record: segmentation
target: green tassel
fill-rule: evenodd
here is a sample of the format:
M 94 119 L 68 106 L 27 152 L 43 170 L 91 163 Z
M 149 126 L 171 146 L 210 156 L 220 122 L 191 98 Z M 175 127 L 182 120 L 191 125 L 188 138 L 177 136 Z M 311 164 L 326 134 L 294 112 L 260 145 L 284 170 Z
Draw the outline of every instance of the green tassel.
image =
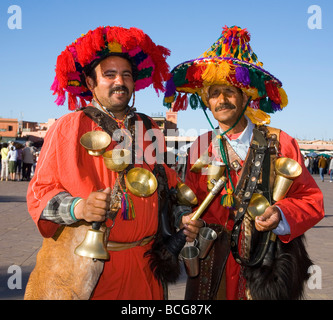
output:
M 268 113 L 274 113 L 274 111 L 272 107 L 272 104 L 270 99 L 261 99 L 259 103 L 260 105 L 260 109 L 265 112 Z

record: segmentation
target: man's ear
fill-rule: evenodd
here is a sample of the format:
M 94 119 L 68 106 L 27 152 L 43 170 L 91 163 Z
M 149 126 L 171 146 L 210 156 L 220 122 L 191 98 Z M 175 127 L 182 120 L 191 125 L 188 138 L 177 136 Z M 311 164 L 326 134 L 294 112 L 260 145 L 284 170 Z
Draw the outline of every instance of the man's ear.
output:
M 94 91 L 93 90 L 95 87 L 95 83 L 93 79 L 91 77 L 87 76 L 86 75 L 86 80 L 85 78 L 86 84 L 87 86 L 90 91 Z

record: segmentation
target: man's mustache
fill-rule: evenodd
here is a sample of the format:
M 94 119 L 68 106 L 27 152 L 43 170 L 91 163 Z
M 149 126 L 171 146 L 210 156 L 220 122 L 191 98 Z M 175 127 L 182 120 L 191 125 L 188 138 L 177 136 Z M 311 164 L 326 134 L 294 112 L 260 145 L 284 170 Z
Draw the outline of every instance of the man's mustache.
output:
M 115 87 L 110 90 L 110 94 L 112 94 L 117 91 L 125 91 L 128 95 L 129 93 L 129 89 L 125 86 L 118 86 L 116 87 Z
M 221 110 L 228 109 L 236 109 L 236 106 L 231 103 L 225 103 L 221 104 L 215 108 L 215 112 L 217 112 Z

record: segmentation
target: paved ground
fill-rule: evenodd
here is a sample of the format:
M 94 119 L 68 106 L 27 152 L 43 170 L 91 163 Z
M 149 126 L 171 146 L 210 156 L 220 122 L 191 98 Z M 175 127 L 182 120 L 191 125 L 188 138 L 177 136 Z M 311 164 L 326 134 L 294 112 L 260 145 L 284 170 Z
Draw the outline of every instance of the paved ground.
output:
M 15 299 L 19 300 L 23 299 L 25 287 L 30 273 L 34 267 L 36 255 L 41 245 L 42 240 L 27 211 L 25 198 L 28 182 L 0 182 L 0 293 L 0 300 L 9 299 Z M 321 182 L 318 175 L 314 177 L 324 194 L 325 204 L 325 218 L 317 225 L 306 233 L 308 246 L 308 251 L 310 256 L 317 266 L 313 274 L 311 281 L 306 289 L 306 299 L 317 300 L 322 299 L 324 300 L 333 299 L 333 196 L 333 183 L 329 183 L 329 181 Z M 179 281 L 174 285 L 170 286 L 169 291 L 169 300 L 182 300 L 184 296 L 184 286 L 186 275 L 183 273 Z M 22 277 L 19 276 L 21 271 Z

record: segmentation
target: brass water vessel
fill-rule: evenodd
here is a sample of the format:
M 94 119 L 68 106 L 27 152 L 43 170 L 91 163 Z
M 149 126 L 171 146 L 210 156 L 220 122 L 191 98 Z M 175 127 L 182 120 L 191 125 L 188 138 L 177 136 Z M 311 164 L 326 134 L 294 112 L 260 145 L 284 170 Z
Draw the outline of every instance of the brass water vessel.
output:
M 294 160 L 289 158 L 281 157 L 276 160 L 275 165 L 275 169 L 276 177 L 274 182 L 273 193 L 273 200 L 278 201 L 284 198 L 289 190 L 292 184 L 294 179 L 298 177 L 302 172 L 302 167 L 298 162 Z
M 125 177 L 125 181 L 127 189 L 133 194 L 140 197 L 148 197 L 152 195 L 156 190 L 158 185 L 157 180 L 153 173 L 146 169 L 138 167 L 134 167 L 128 172 Z
M 192 206 L 190 207 L 197 205 L 198 201 L 197 197 L 196 196 L 190 187 L 186 185 L 186 184 L 182 182 L 178 182 L 176 188 L 177 194 L 176 192 L 177 199 L 179 204 L 188 206 Z
M 261 216 L 270 205 L 269 201 L 262 195 L 257 193 L 253 193 L 248 206 L 247 211 L 254 221 L 257 216 Z
M 104 164 L 105 162 L 106 167 L 110 170 L 118 172 L 122 171 L 127 168 L 131 161 L 131 151 L 126 149 L 114 149 L 103 153 Z
M 92 131 L 85 133 L 80 139 L 80 144 L 87 150 L 88 154 L 92 155 L 93 156 L 99 156 L 103 154 L 111 142 L 112 140 L 110 136 L 110 135 L 103 131 Z

